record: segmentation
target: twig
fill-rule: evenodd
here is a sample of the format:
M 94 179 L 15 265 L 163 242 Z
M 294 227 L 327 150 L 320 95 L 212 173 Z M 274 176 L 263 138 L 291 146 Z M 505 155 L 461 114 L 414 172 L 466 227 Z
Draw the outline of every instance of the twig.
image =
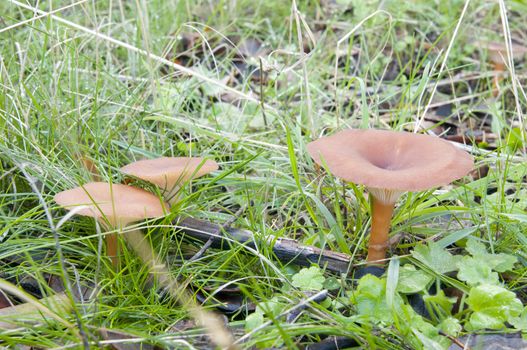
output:
M 465 350 L 471 350 L 471 346 L 470 348 L 467 344 L 465 344 L 458 339 L 447 334 L 441 331 L 439 331 L 439 334 L 446 337 L 462 349 Z
M 232 218 L 231 218 L 220 226 L 218 227 L 218 231 L 214 234 L 219 234 L 232 225 L 240 216 L 246 209 L 248 207 L 245 205 L 241 207 L 240 207 L 234 214 Z M 189 262 L 194 261 L 200 258 L 205 252 L 208 248 L 210 248 L 214 240 L 214 236 L 211 236 L 201 248 L 198 252 L 193 255 L 190 259 L 188 259 Z
M 268 235 L 264 241 L 271 246 L 274 254 L 277 259 L 289 265 L 289 263 L 308 267 L 315 263 L 328 271 L 341 274 L 350 274 L 352 265 L 352 258 L 348 255 L 327 250 L 323 250 L 316 247 L 300 245 L 297 241 Z M 248 248 L 255 249 L 257 239 L 251 231 L 230 227 L 224 227 L 207 221 L 190 218 L 185 218 L 179 222 L 175 222 L 174 225 L 187 235 L 203 242 L 211 241 L 210 247 L 221 249 L 230 249 L 232 242 L 237 242 L 244 245 Z

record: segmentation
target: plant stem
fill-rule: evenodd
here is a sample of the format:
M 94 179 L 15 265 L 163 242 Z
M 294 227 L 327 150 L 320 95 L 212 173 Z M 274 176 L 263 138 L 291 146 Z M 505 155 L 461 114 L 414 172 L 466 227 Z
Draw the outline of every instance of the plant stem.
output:
M 495 62 L 494 65 L 494 69 L 495 73 L 493 79 L 493 86 L 492 93 L 493 97 L 497 97 L 499 93 L 499 83 L 502 79 L 501 75 L 505 70 L 505 64 L 502 62 Z
M 106 235 L 105 239 L 107 254 L 111 261 L 112 265 L 113 266 L 115 270 L 117 270 L 119 266 L 119 244 L 118 240 L 117 233 L 113 233 Z
M 382 262 L 377 261 L 385 259 L 389 236 L 388 235 L 391 223 L 391 219 L 394 208 L 394 203 L 384 203 L 376 198 L 375 196 L 372 196 L 372 225 L 368 250 L 367 262 L 382 265 Z

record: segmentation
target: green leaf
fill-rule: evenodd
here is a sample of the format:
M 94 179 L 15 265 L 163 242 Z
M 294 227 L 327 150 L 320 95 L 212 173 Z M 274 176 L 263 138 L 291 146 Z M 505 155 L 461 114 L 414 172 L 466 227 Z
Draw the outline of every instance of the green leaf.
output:
M 438 325 L 439 329 L 446 334 L 453 337 L 457 337 L 461 331 L 462 329 L 461 324 L 460 326 L 459 320 L 453 317 L 447 317 Z
M 523 305 L 516 297 L 514 293 L 500 286 L 485 284 L 472 288 L 467 299 L 468 308 L 474 312 L 469 319 L 469 325 L 472 330 L 486 329 L 499 329 L 504 327 L 504 322 L 511 320 L 520 315 L 523 309 Z
M 386 285 L 386 302 L 389 308 L 393 309 L 394 304 L 394 300 L 396 293 L 399 275 L 399 264 L 400 264 L 399 260 L 396 256 L 395 258 L 391 259 L 388 268 L 387 272 Z
M 524 140 L 526 137 L 526 133 L 521 128 L 517 127 L 511 129 L 506 138 L 506 142 L 507 146 L 511 149 L 512 152 L 516 152 L 520 147 L 523 147 Z
M 400 268 L 399 273 L 399 280 L 397 288 L 398 292 L 406 294 L 414 294 L 426 289 L 429 283 L 432 281 L 433 277 L 429 275 L 425 272 L 421 270 L 417 270 L 413 265 L 409 264 L 405 264 Z
M 423 300 L 433 309 L 439 314 L 450 315 L 452 310 L 453 306 L 457 300 L 456 297 L 447 297 L 442 289 L 434 295 L 427 295 L 429 294 L 423 296 Z
M 509 321 L 515 328 L 519 330 L 526 331 L 527 329 L 527 308 L 524 308 L 519 317 L 513 317 L 509 319 Z
M 497 273 L 492 271 L 491 267 L 481 258 L 477 258 L 466 256 L 458 263 L 459 270 L 458 277 L 460 280 L 464 281 L 471 286 L 475 286 L 481 284 L 492 284 L 496 285 L 499 284 L 499 278 Z
M 278 300 L 278 297 L 274 297 L 265 302 L 262 302 L 258 304 L 255 310 L 256 313 L 259 313 L 263 315 L 269 315 L 276 316 L 280 314 L 285 306 L 285 305 Z
M 446 346 L 443 344 L 437 341 L 414 329 L 413 332 L 419 340 L 420 340 L 424 347 L 424 349 L 433 350 L 443 350 L 447 349 L 448 345 Z
M 484 244 L 480 242 L 473 237 L 470 237 L 467 242 L 466 250 L 475 258 L 480 258 L 480 263 L 483 263 L 487 265 L 492 269 L 498 272 L 504 272 L 510 270 L 512 270 L 514 265 L 517 261 L 517 257 L 507 254 L 503 253 L 495 254 L 488 253 L 486 248 Z
M 342 283 L 341 282 L 338 278 L 334 277 L 329 277 L 324 281 L 323 288 L 329 290 L 336 290 L 342 287 Z
M 249 123 L 249 127 L 253 129 L 261 129 L 265 127 L 266 127 L 266 123 L 267 121 L 267 125 L 272 125 L 273 122 L 278 118 L 277 114 L 271 111 L 265 111 L 265 118 L 263 113 L 261 112 L 254 115 L 251 119 Z
M 527 162 L 522 162 L 518 164 L 510 164 L 508 168 L 507 175 L 507 179 L 511 180 L 513 182 L 522 182 L 523 178 L 527 175 Z
M 466 249 L 472 256 L 476 256 L 488 254 L 487 250 L 484 244 L 473 237 L 469 237 L 467 240 L 466 245 Z
M 263 314 L 258 312 L 254 312 L 246 317 L 245 320 L 245 329 L 248 333 L 249 332 L 256 328 L 260 326 L 264 323 L 264 318 Z
M 437 273 L 442 274 L 457 270 L 457 263 L 461 257 L 452 255 L 447 251 L 440 246 L 434 243 L 432 243 L 427 246 L 425 245 L 420 245 L 416 246 L 412 254 L 415 258 L 425 264 Z
M 292 278 L 292 285 L 302 290 L 314 290 L 318 291 L 323 289 L 323 285 L 325 280 L 321 269 L 315 266 L 308 268 L 303 268 L 296 274 Z
M 380 322 L 393 323 L 393 315 L 386 302 L 386 280 L 377 278 L 376 276 L 370 275 L 366 275 L 360 279 L 356 290 L 351 297 L 351 302 L 356 305 L 357 311 L 358 314 L 371 317 L 375 321 Z M 395 293 L 394 304 L 394 309 L 398 309 L 402 302 L 399 295 Z
M 438 349 L 447 349 L 450 344 L 448 339 L 440 335 L 438 329 L 424 319 L 423 317 L 416 313 L 410 305 L 404 304 L 400 308 L 398 313 L 399 321 L 399 325 L 398 325 L 403 333 L 413 333 L 422 345 L 424 347 L 418 347 L 414 346 L 411 348 Z
M 479 253 L 472 253 L 471 251 L 474 247 L 471 239 L 467 243 L 467 249 L 473 256 L 477 256 L 482 258 L 492 269 L 498 272 L 503 272 L 508 271 L 513 269 L 514 265 L 517 261 L 517 257 L 512 255 L 503 253 L 495 254 L 491 254 L 486 252 L 486 250 Z M 474 239 L 473 241 L 479 243 L 484 249 L 484 245 Z

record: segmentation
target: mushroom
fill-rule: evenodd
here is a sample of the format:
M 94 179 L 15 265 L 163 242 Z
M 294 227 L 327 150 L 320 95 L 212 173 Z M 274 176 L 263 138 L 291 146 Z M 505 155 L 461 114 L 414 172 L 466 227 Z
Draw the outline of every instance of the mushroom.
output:
M 218 169 L 218 164 L 212 160 L 205 160 L 200 157 L 162 157 L 160 158 L 136 161 L 121 168 L 121 171 L 126 174 L 154 184 L 160 188 L 165 199 L 172 205 L 178 201 L 177 193 L 183 184 L 191 179 L 200 177 Z
M 76 214 L 93 217 L 108 231 L 115 229 L 122 229 L 134 222 L 149 218 L 160 217 L 164 215 L 169 205 L 164 203 L 156 196 L 144 190 L 126 185 L 106 183 L 104 182 L 91 182 L 79 187 L 61 192 L 55 195 L 54 201 L 68 210 L 76 209 Z M 119 252 L 118 242 L 116 233 L 112 233 L 105 237 L 107 253 L 111 260 L 114 267 L 117 267 L 119 263 L 118 250 Z
M 367 260 L 370 264 L 386 258 L 389 229 L 395 203 L 401 194 L 407 191 L 420 191 L 447 184 L 467 174 L 473 167 L 473 157 L 445 140 L 426 135 L 382 130 L 360 130 L 348 129 L 330 136 L 321 138 L 307 145 L 308 152 L 315 162 L 322 166 L 326 166 L 335 175 L 348 182 L 365 185 L 371 196 L 372 223 Z
M 501 75 L 506 69 L 507 48 L 504 43 L 492 42 L 478 42 L 479 46 L 488 50 L 489 58 L 493 66 L 493 68 L 496 73 L 493 79 L 493 95 L 495 98 L 498 94 L 499 88 L 499 83 L 501 79 Z M 512 44 L 511 47 L 512 59 L 519 58 L 523 56 L 527 53 L 527 48 L 516 44 Z
M 158 197 L 144 190 L 126 185 L 100 182 L 92 182 L 76 188 L 58 193 L 54 198 L 57 203 L 69 210 L 74 208 L 77 214 L 94 217 L 107 229 L 117 228 L 121 229 L 135 222 L 143 219 L 163 216 L 168 205 L 160 201 Z M 131 230 L 124 235 L 127 241 L 138 255 L 150 268 L 154 276 L 176 301 L 187 308 L 192 317 L 203 325 L 213 342 L 221 348 L 228 349 L 236 349 L 230 332 L 225 326 L 222 319 L 215 314 L 203 309 L 177 280 L 171 276 L 170 271 L 149 245 L 145 243 L 145 238 L 139 230 Z M 111 234 L 106 238 L 107 252 L 111 259 L 114 267 L 118 265 L 118 251 L 117 238 L 115 234 Z

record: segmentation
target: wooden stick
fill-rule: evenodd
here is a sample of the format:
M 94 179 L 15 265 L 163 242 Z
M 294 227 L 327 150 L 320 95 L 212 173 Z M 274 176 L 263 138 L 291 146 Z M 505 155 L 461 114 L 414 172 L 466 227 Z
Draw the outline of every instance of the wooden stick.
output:
M 341 274 L 349 274 L 352 269 L 351 257 L 345 254 L 320 249 L 316 247 L 300 245 L 297 241 L 290 239 L 280 238 L 270 235 L 263 239 L 265 244 L 272 245 L 272 249 L 277 259 L 287 264 L 289 263 L 302 266 L 309 266 L 316 264 L 324 268 L 328 271 Z M 190 218 L 186 218 L 174 223 L 182 232 L 191 237 L 204 242 L 211 240 L 211 247 L 226 250 L 231 248 L 234 242 L 245 245 L 250 248 L 255 248 L 256 242 L 261 239 L 254 236 L 253 233 L 247 230 L 230 227 L 221 228 L 222 226 L 207 221 Z

